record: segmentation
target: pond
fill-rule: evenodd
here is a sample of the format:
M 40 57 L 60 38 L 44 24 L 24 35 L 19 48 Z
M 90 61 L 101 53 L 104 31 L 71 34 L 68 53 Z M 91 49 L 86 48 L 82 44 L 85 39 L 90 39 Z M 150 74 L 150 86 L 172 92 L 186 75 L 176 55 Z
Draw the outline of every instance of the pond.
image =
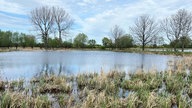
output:
M 102 69 L 105 73 L 111 70 L 116 70 L 128 72 L 134 72 L 138 69 L 143 69 L 147 71 L 148 70 L 152 68 L 156 69 L 159 71 L 163 71 L 168 68 L 167 67 L 167 62 L 171 60 L 173 60 L 178 57 L 161 55 L 149 54 L 126 53 L 121 52 L 99 51 L 90 51 L 70 50 L 66 50 L 62 51 L 26 51 L 8 52 L 4 52 L 0 53 L 0 71 L 1 75 L 3 78 L 12 79 L 24 78 L 28 79 L 41 72 L 54 72 L 58 74 L 62 73 L 63 74 L 77 75 L 78 73 L 89 72 L 100 72 Z

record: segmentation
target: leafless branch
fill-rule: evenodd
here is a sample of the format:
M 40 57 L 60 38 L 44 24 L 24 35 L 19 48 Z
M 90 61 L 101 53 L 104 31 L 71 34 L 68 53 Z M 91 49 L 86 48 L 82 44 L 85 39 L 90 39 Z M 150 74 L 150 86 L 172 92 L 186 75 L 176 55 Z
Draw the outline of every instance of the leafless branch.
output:
M 130 27 L 131 32 L 132 30 L 133 36 L 135 36 L 142 45 L 142 49 L 144 50 L 144 47 L 152 41 L 153 37 L 154 37 L 158 34 L 159 30 L 158 29 L 158 25 L 156 24 L 154 19 L 147 15 L 142 15 L 144 16 L 140 16 L 135 22 L 134 26 L 132 27 Z

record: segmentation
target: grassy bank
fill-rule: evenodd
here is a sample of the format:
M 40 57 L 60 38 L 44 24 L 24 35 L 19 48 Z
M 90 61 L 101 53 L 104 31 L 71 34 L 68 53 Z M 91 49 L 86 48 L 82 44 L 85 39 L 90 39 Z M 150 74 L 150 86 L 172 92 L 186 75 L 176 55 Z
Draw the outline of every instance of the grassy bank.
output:
M 18 47 L 17 49 L 14 47 L 6 48 L 8 47 L 1 47 L 0 50 L 0 52 L 6 52 L 19 51 L 34 51 L 45 50 L 38 47 L 33 47 L 35 48 L 28 47 L 24 48 L 22 47 Z
M 136 48 L 120 49 L 122 50 L 118 49 L 114 49 L 108 48 L 104 49 L 98 48 L 55 48 L 53 49 L 49 49 L 47 50 L 56 51 L 72 50 L 90 51 L 107 51 L 122 52 L 135 53 L 148 54 L 152 54 L 167 55 L 182 56 L 191 56 L 192 54 L 192 52 L 181 52 L 179 51 L 175 52 L 169 49 L 157 49 L 149 48 L 144 51 L 143 52 L 140 48 Z M 0 48 L 0 52 L 4 52 L 19 51 L 38 51 L 45 50 L 44 48 L 34 47 L 33 49 L 29 47 L 24 48 L 20 47 L 17 48 L 17 49 L 14 47 L 10 47 L 12 48 L 7 49 L 9 48 Z
M 142 49 L 136 48 L 129 48 L 131 49 L 127 49 L 119 50 L 120 49 L 115 50 L 111 50 L 109 51 L 121 52 L 136 53 L 151 54 L 167 55 L 182 56 L 191 56 L 192 54 L 192 52 L 181 52 L 179 51 L 175 52 L 169 49 L 163 49 L 165 50 L 161 49 L 157 49 L 149 48 L 144 51 L 140 50 Z
M 55 108 L 53 107 L 62 108 L 67 108 L 71 107 L 76 108 L 90 108 L 94 107 L 99 108 L 120 108 L 124 107 L 133 108 L 150 108 L 154 107 L 161 108 L 169 108 L 174 107 L 183 108 L 192 106 L 192 58 L 187 57 L 181 61 L 176 61 L 168 65 L 171 67 L 164 72 L 157 72 L 153 70 L 146 72 L 142 70 L 139 70 L 133 73 L 118 72 L 116 71 L 93 73 L 87 73 L 79 74 L 75 76 L 57 75 L 53 73 L 46 73 L 35 76 L 30 81 L 26 81 L 23 79 L 12 81 L 0 80 L 0 107 L 3 108 Z

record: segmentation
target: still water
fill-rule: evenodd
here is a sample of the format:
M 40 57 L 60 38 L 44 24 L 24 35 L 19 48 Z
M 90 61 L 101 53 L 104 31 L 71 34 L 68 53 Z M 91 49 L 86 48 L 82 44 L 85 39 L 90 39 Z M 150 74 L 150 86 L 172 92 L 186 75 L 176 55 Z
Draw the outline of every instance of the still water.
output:
M 0 73 L 3 78 L 12 79 L 24 78 L 28 79 L 41 72 L 47 71 L 51 72 L 74 75 L 85 72 L 99 72 L 102 70 L 106 72 L 116 69 L 116 70 L 128 72 L 133 72 L 141 68 L 147 71 L 148 70 L 152 68 L 159 70 L 157 71 L 162 71 L 166 69 L 167 69 L 167 62 L 176 58 L 173 56 L 156 55 L 152 54 L 148 54 L 126 53 L 121 52 L 99 51 L 85 51 L 69 50 L 67 51 L 26 51 L 8 52 L 4 52 L 0 53 Z

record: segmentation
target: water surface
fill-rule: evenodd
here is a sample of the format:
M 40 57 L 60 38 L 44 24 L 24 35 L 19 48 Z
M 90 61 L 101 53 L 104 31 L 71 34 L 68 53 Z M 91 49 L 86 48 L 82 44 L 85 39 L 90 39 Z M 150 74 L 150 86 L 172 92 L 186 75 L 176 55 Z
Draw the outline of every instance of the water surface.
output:
M 99 51 L 86 51 L 68 50 L 66 51 L 24 51 L 10 52 L 6 52 L 0 53 L 0 68 L 1 76 L 5 77 L 9 79 L 26 78 L 28 79 L 41 72 L 49 71 L 50 72 L 54 72 L 58 74 L 60 73 L 65 74 L 70 74 L 75 75 L 79 73 L 88 72 L 99 72 L 102 70 L 107 72 L 108 71 L 116 69 L 116 70 L 128 72 L 134 72 L 138 69 L 141 68 L 147 71 L 148 70 L 152 68 L 156 69 L 159 71 L 164 71 L 167 67 L 167 62 L 176 58 L 173 56 L 158 55 L 152 54 L 148 54 L 126 53 L 121 52 Z

